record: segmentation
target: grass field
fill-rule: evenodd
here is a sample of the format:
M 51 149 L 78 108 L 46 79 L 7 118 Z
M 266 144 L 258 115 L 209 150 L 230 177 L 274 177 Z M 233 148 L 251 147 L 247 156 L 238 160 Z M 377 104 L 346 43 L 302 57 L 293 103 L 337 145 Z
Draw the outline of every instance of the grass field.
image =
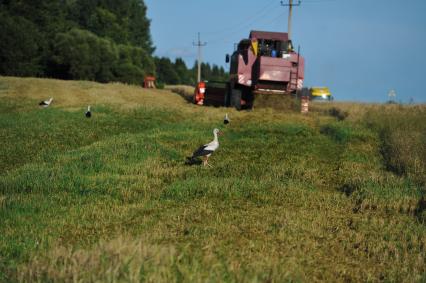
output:
M 141 282 L 339 282 L 343 281 L 426 282 L 426 106 L 368 105 L 350 103 L 318 104 L 312 106 L 312 112 L 304 116 L 291 110 L 257 109 L 251 112 L 237 112 L 231 109 L 198 107 L 189 103 L 181 96 L 166 90 L 146 90 L 129 85 L 25 78 L 0 77 L 0 281 L 5 282 Z M 209 159 L 214 168 L 184 165 L 185 158 L 199 145 L 210 141 L 215 126 L 225 133 L 220 138 L 220 149 Z M 38 108 L 38 101 L 54 97 L 52 105 L 45 109 Z M 93 117 L 87 120 L 83 114 L 88 104 L 92 105 Z M 232 122 L 224 127 L 222 120 L 225 112 L 229 113 Z M 337 119 L 335 113 L 344 113 L 345 119 Z

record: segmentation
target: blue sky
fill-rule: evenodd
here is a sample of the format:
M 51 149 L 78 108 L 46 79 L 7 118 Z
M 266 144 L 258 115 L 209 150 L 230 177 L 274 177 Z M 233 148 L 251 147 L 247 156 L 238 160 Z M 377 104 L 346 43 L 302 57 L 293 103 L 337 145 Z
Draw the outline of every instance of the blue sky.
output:
M 301 6 L 294 8 L 292 25 L 293 41 L 295 47 L 299 45 L 306 62 L 305 77 L 305 86 L 328 86 L 337 100 L 374 102 L 386 102 L 389 90 L 394 89 L 397 95 L 396 99 L 405 103 L 412 99 L 416 102 L 426 102 L 426 0 L 302 0 Z M 287 31 L 288 7 L 282 7 L 279 0 L 217 0 L 213 1 L 201 0 L 145 0 L 148 10 L 148 16 L 151 20 L 151 32 L 157 56 L 165 56 L 172 59 L 182 57 L 190 68 L 197 57 L 197 49 L 192 45 L 197 39 L 197 33 L 201 32 L 201 40 L 208 43 L 203 49 L 203 61 L 229 68 L 225 61 L 225 53 L 232 53 L 234 43 L 248 36 L 250 30 Z

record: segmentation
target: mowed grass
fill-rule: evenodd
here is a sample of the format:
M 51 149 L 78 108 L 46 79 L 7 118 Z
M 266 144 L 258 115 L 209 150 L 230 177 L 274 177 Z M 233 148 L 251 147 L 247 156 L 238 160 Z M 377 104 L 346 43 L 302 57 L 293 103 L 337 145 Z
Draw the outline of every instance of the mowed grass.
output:
M 426 280 L 425 175 L 425 151 L 424 125 L 412 121 L 422 121 L 426 118 L 424 106 L 393 108 L 387 106 L 333 105 L 349 112 L 348 118 L 342 122 L 329 115 L 325 104 L 314 107 L 314 112 L 304 116 L 290 110 L 256 109 L 252 112 L 237 112 L 231 109 L 199 107 L 190 104 L 181 96 L 165 90 L 145 90 L 134 86 L 0 77 L 0 222 L 0 281 L 165 282 L 266 282 L 357 281 L 422 282 Z M 199 145 L 210 141 L 215 126 L 225 133 L 220 138 L 220 148 L 210 159 L 213 168 L 184 165 L 185 159 Z M 38 109 L 38 100 L 55 97 L 50 108 Z M 88 103 L 93 107 L 93 117 L 87 120 L 83 114 Z M 225 127 L 222 122 L 225 111 L 230 114 L 231 123 Z

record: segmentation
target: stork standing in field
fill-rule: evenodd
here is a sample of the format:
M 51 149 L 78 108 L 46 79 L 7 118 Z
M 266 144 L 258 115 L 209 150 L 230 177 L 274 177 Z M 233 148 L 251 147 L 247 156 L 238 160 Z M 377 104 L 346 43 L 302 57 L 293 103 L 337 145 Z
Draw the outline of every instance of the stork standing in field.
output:
M 227 112 L 224 118 L 224 123 L 225 125 L 230 123 L 230 120 L 228 116 L 228 114 Z
M 203 159 L 203 165 L 212 167 L 208 162 L 208 160 L 211 155 L 214 151 L 218 149 L 219 145 L 218 137 L 221 133 L 219 129 L 215 128 L 213 131 L 214 137 L 213 141 L 204 145 L 199 147 L 193 154 L 191 157 L 188 157 L 188 163 L 191 164 L 195 164 L 196 162 L 197 157 L 202 157 Z
M 85 116 L 88 118 L 90 118 L 92 114 L 91 115 L 90 105 L 89 105 L 86 112 L 85 111 Z
M 53 99 L 54 98 L 50 98 L 49 100 L 42 101 L 38 104 L 43 107 L 48 107 L 51 103 Z

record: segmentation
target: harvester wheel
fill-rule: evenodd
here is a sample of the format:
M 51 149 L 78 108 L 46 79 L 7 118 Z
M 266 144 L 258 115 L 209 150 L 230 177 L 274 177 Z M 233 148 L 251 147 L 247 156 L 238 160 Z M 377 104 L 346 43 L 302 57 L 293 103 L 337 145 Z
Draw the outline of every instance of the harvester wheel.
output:
M 240 89 L 232 89 L 231 92 L 231 106 L 235 107 L 237 110 L 241 110 L 241 103 L 242 93 Z

